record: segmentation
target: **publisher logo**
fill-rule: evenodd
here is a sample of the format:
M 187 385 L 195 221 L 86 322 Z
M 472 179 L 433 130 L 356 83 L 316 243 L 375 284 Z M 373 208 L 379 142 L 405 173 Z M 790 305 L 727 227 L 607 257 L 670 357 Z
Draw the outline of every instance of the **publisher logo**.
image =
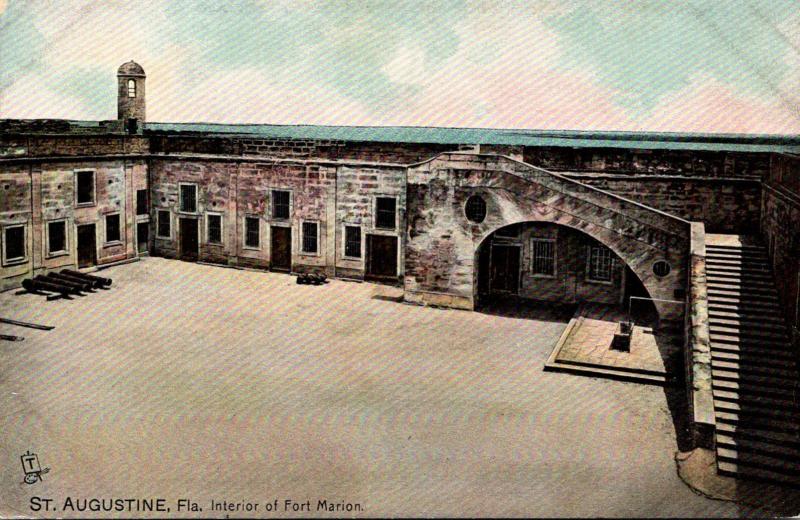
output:
M 20 457 L 24 473 L 24 482 L 28 484 L 33 484 L 42 480 L 42 475 L 48 473 L 51 468 L 46 468 L 42 469 L 37 454 L 28 451 Z

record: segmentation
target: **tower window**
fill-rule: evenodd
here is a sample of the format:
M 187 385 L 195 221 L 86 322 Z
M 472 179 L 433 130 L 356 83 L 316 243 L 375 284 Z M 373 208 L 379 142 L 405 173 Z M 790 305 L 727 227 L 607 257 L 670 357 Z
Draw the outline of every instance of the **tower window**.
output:
M 66 222 L 63 220 L 50 222 L 49 221 L 47 230 L 48 246 L 48 254 L 53 255 L 66 253 Z
M 128 97 L 131 98 L 135 98 L 136 96 L 136 84 L 135 80 L 131 79 L 129 79 L 127 83 L 127 89 Z
M 281 190 L 272 190 L 272 219 L 290 219 L 290 192 Z
M 169 211 L 159 210 L 157 214 L 157 236 L 161 238 L 171 238 L 171 217 Z
M 207 214 L 207 242 L 213 244 L 222 244 L 222 216 L 217 214 Z
M 107 215 L 105 220 L 106 224 L 106 243 L 118 242 L 121 240 L 120 229 L 120 214 L 110 214 L 112 215 Z
M 185 212 L 193 213 L 197 211 L 197 186 L 190 184 L 180 184 L 180 211 Z
M 146 189 L 137 190 L 136 215 L 146 215 L 149 213 L 148 202 L 148 193 Z
M 259 248 L 260 240 L 260 219 L 257 217 L 245 217 L 245 247 L 252 248 Z
M 551 239 L 532 238 L 531 243 L 531 268 L 532 274 L 542 276 L 556 276 L 555 261 L 555 240 Z

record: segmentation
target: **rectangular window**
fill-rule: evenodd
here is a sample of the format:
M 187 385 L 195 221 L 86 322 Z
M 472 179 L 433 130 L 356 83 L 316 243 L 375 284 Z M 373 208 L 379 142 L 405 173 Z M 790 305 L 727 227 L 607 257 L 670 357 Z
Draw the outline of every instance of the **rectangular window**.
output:
M 66 222 L 62 220 L 62 221 L 49 222 L 47 230 L 48 250 L 48 254 L 52 255 L 60 253 L 66 253 L 67 246 L 66 245 Z
M 290 192 L 281 190 L 272 190 L 272 219 L 290 219 Z
M 180 187 L 180 211 L 184 212 L 193 213 L 197 211 L 197 185 L 182 184 Z
M 105 222 L 106 239 L 105 240 L 106 243 L 114 242 L 118 242 L 121 240 L 120 233 L 120 214 L 113 214 L 111 215 L 106 215 Z
M 26 256 L 25 237 L 25 225 L 20 225 L 16 226 L 4 227 L 3 246 L 3 264 L 21 261 L 25 260 Z
M 95 199 L 95 183 L 94 172 L 90 171 L 80 171 L 76 173 L 76 203 L 79 205 L 89 205 L 94 203 Z
M 148 194 L 146 188 L 141 190 L 137 190 L 136 209 L 136 215 L 146 215 L 149 213 L 148 202 Z
M 302 251 L 305 253 L 318 253 L 318 224 L 315 222 L 303 222 L 302 227 Z
M 396 229 L 396 199 L 392 197 L 378 197 L 376 200 L 376 222 L 375 227 L 382 229 Z
M 245 247 L 258 248 L 260 243 L 260 219 L 257 217 L 245 217 Z
M 610 250 L 603 246 L 590 246 L 588 273 L 588 279 L 592 281 L 609 282 L 612 280 L 612 255 Z
M 161 238 L 171 238 L 171 216 L 169 211 L 160 210 L 158 213 L 157 232 L 157 236 Z
M 344 255 L 347 257 L 356 258 L 361 258 L 361 228 L 358 226 L 345 226 L 345 251 Z
M 207 242 L 213 244 L 222 244 L 222 216 L 210 214 L 207 217 Z
M 539 239 L 535 238 L 531 240 L 531 255 L 532 259 L 531 270 L 532 274 L 546 276 L 556 276 L 555 266 L 555 240 L 551 239 Z

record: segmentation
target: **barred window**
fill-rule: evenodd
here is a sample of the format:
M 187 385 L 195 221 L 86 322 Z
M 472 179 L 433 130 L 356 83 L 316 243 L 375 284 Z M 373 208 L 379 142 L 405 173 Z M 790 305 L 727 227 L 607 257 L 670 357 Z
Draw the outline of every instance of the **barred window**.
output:
M 305 253 L 318 253 L 318 224 L 315 222 L 303 222 L 302 227 L 302 251 Z
M 170 211 L 159 210 L 158 213 L 157 232 L 157 236 L 163 238 L 171 238 L 171 232 Z
M 136 84 L 135 80 L 131 79 L 129 79 L 127 83 L 127 93 L 129 98 L 133 98 L 136 97 Z
M 66 252 L 66 222 L 62 220 L 60 221 L 48 222 L 47 236 L 48 240 L 48 253 L 51 254 Z
M 222 244 L 222 219 L 221 215 L 208 214 L 207 217 L 207 242 L 213 244 Z
M 533 275 L 538 275 L 555 276 L 555 240 L 551 239 L 537 239 L 535 238 L 531 240 L 532 262 L 531 270 Z
M 353 258 L 361 258 L 361 228 L 358 226 L 345 226 L 345 256 Z
M 180 207 L 181 211 L 186 212 L 193 213 L 197 211 L 197 186 L 185 184 L 180 186 Z
M 258 248 L 260 243 L 260 222 L 258 217 L 245 217 L 245 246 L 253 248 Z
M 378 197 L 376 200 L 376 223 L 374 227 L 384 229 L 395 229 L 396 225 L 396 199 L 392 197 Z
M 610 250 L 603 246 L 590 246 L 588 273 L 588 279 L 594 281 L 610 282 L 612 279 L 612 254 Z
M 290 219 L 290 192 L 282 190 L 272 190 L 272 218 L 277 219 Z
M 487 210 L 485 201 L 482 197 L 475 195 L 468 197 L 465 207 L 465 214 L 468 219 L 469 220 L 475 223 L 481 223 L 485 219 Z
M 106 224 L 105 228 L 106 234 L 106 242 L 115 242 L 120 241 L 121 237 L 120 232 L 120 214 L 113 214 L 111 215 L 107 215 L 105 220 Z

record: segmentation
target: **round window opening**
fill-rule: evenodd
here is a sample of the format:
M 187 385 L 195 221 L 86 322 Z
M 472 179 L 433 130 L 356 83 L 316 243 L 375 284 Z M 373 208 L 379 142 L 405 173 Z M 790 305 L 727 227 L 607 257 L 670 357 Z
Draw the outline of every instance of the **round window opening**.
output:
M 486 205 L 485 201 L 482 197 L 475 195 L 468 197 L 465 208 L 465 212 L 467 219 L 475 223 L 482 223 L 486 216 Z
M 664 277 L 668 275 L 671 270 L 671 266 L 667 262 L 662 260 L 663 261 L 657 261 L 653 266 L 653 271 L 656 276 L 660 277 Z

